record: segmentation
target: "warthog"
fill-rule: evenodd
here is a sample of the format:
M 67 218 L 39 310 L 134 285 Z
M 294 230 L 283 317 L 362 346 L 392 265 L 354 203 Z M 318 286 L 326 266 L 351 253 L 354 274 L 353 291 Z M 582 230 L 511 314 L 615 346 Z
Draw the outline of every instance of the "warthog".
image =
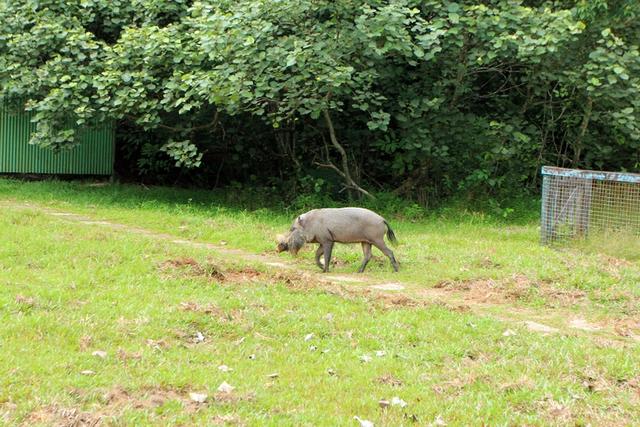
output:
M 363 272 L 371 258 L 371 246 L 374 245 L 388 257 L 395 271 L 398 271 L 398 264 L 392 251 L 385 245 L 384 238 L 386 232 L 389 241 L 395 244 L 397 241 L 394 233 L 387 221 L 379 215 L 369 210 L 361 208 L 350 207 L 346 208 L 335 208 L 315 209 L 303 214 L 296 218 L 288 234 L 277 237 L 277 252 L 288 251 L 295 256 L 305 243 L 319 243 L 315 256 L 315 262 L 324 272 L 328 271 L 334 243 L 361 243 L 364 257 L 358 272 Z M 324 254 L 324 266 L 319 260 Z

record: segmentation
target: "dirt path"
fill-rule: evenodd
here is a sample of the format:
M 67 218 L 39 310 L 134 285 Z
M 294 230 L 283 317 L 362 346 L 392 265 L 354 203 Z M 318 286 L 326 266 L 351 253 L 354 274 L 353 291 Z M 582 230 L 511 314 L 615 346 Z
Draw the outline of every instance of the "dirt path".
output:
M 411 306 L 437 304 L 459 311 L 469 311 L 476 315 L 487 316 L 543 334 L 553 334 L 560 333 L 568 335 L 585 334 L 611 345 L 623 345 L 640 342 L 640 335 L 628 334 L 622 337 L 613 328 L 592 323 L 566 310 L 558 309 L 531 309 L 504 301 L 499 303 L 469 298 L 467 294 L 455 290 L 438 288 L 422 288 L 414 292 L 415 285 L 398 281 L 384 282 L 363 274 L 324 274 L 305 271 L 300 275 L 307 281 L 312 280 L 320 286 L 333 288 L 332 292 L 339 294 L 371 295 L 392 305 L 402 305 Z M 179 245 L 209 249 L 225 255 L 251 263 L 264 265 L 271 270 L 297 272 L 296 264 L 270 255 L 253 253 L 223 245 L 178 238 L 170 234 L 157 232 L 140 227 L 93 218 L 36 204 L 7 201 L 0 201 L 0 207 L 16 210 L 28 210 L 40 212 L 64 221 L 128 232 L 155 239 L 167 241 Z M 517 333 L 510 329 L 505 329 L 505 336 Z M 495 313 L 497 307 L 501 308 L 500 313 Z

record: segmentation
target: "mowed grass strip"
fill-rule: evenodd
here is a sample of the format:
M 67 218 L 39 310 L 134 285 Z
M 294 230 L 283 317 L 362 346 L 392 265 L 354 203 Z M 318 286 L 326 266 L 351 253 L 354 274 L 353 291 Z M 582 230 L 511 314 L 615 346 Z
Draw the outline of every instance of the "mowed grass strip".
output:
M 387 259 L 374 248 L 374 258 L 367 268 L 367 276 L 380 283 L 400 282 L 414 295 L 433 287 L 461 292 L 469 303 L 507 303 L 534 308 L 563 308 L 602 324 L 638 324 L 640 330 L 640 239 L 607 240 L 600 245 L 544 247 L 539 244 L 537 213 L 521 212 L 517 221 L 497 220 L 474 208 L 472 201 L 463 208 L 438 210 L 424 219 L 412 222 L 393 212 L 383 212 L 394 228 L 401 244 L 393 250 L 402 266 L 399 274 L 393 274 Z M 293 218 L 302 212 L 294 209 L 283 210 L 275 200 L 265 206 L 266 201 L 236 192 L 209 191 L 127 185 L 100 185 L 78 182 L 28 182 L 0 179 L 0 203 L 33 203 L 56 210 L 75 213 L 191 240 L 225 245 L 255 254 L 274 254 L 275 236 L 287 230 Z M 335 245 L 332 273 L 351 274 L 357 270 L 362 258 L 360 245 Z M 297 270 L 318 272 L 313 260 L 314 245 L 308 245 L 295 260 Z M 292 261 L 291 255 L 284 253 L 279 255 L 283 260 Z
M 381 425 L 425 425 L 439 419 L 451 425 L 508 424 L 638 424 L 640 375 L 638 346 L 631 343 L 611 345 L 580 336 L 542 335 L 490 318 L 449 310 L 439 305 L 415 307 L 391 306 L 368 296 L 345 298 L 309 283 L 299 283 L 299 276 L 279 276 L 208 250 L 190 248 L 157 239 L 64 221 L 35 211 L 5 208 L 0 219 L 0 419 L 7 424 L 44 425 L 100 420 L 119 425 L 139 424 L 355 425 L 354 415 Z M 402 399 L 406 404 L 380 408 L 379 400 Z M 235 388 L 229 393 L 216 391 L 224 381 Z M 190 393 L 207 395 L 204 403 L 195 402 Z M 226 372 L 219 369 L 222 364 L 232 369 Z

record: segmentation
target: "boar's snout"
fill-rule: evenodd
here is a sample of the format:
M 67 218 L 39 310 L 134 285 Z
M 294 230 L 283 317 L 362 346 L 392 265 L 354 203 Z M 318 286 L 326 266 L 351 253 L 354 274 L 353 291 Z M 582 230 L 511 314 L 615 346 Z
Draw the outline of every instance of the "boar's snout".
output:
M 289 246 L 287 240 L 287 236 L 283 235 L 278 235 L 276 241 L 277 245 L 276 246 L 276 250 L 279 254 L 281 252 L 288 251 L 289 250 Z

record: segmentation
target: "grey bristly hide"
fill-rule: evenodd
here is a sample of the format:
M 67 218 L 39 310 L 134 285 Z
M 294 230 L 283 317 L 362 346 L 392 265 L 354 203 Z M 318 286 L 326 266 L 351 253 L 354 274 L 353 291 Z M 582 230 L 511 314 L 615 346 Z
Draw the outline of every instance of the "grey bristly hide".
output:
M 366 209 L 353 207 L 346 208 L 335 208 L 315 209 L 301 215 L 295 220 L 288 235 L 278 242 L 277 251 L 289 250 L 294 256 L 305 243 L 318 243 L 319 246 L 315 254 L 315 262 L 324 272 L 328 271 L 331 258 L 331 253 L 335 242 L 344 243 L 361 243 L 363 251 L 364 258 L 358 272 L 363 272 L 371 257 L 371 246 L 374 245 L 388 257 L 394 270 L 398 272 L 398 264 L 393 253 L 386 245 L 384 241 L 385 232 L 392 243 L 396 243 L 396 239 L 393 231 L 386 220 L 376 213 Z M 324 266 L 320 262 L 320 258 L 324 254 Z

